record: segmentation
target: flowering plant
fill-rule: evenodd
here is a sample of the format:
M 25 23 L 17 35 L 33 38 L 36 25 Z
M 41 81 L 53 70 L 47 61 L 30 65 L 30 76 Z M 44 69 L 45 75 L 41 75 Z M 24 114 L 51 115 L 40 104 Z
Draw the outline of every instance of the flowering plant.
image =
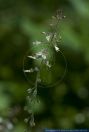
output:
M 65 58 L 63 54 L 60 50 L 59 45 L 61 41 L 61 37 L 57 30 L 58 30 L 60 20 L 62 20 L 65 16 L 62 15 L 62 11 L 60 10 L 58 10 L 55 16 L 52 17 L 52 21 L 50 25 L 50 31 L 48 33 L 44 32 L 41 33 L 44 35 L 46 41 L 44 42 L 36 40 L 37 41 L 33 42 L 32 51 L 32 55 L 30 54 L 29 56 L 27 53 L 26 58 L 30 59 L 30 61 L 35 65 L 33 66 L 28 69 L 25 68 L 25 62 L 24 60 L 23 69 L 24 73 L 28 81 L 29 81 L 28 76 L 27 78 L 27 74 L 31 74 L 30 75 L 34 74 L 35 76 L 34 80 L 33 81 L 33 87 L 30 88 L 26 91 L 28 92 L 27 101 L 28 105 L 25 108 L 25 110 L 27 110 L 29 114 L 29 117 L 24 120 L 32 127 L 35 126 L 34 118 L 33 105 L 37 100 L 36 97 L 37 99 L 37 91 L 38 85 L 41 81 L 43 83 L 47 82 L 43 74 L 42 75 L 43 71 L 44 69 L 44 71 L 49 73 L 51 71 L 49 70 L 53 68 L 53 66 L 55 59 L 55 52 L 60 52 L 63 56 L 65 60 Z

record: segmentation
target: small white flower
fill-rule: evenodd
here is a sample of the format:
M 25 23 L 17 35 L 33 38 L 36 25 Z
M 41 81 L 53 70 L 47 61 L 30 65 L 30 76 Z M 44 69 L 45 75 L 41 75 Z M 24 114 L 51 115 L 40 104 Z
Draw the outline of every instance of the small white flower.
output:
M 66 16 L 63 16 L 63 18 L 66 18 Z
M 55 39 L 57 37 L 55 33 L 54 36 Z
M 32 43 L 34 44 L 32 45 L 38 45 L 42 43 L 40 41 L 36 41 Z
M 25 123 L 26 123 L 30 120 L 27 118 L 24 119 Z
M 37 52 L 39 53 L 36 53 L 37 58 L 38 56 L 42 56 L 42 52 Z
M 57 52 L 59 51 L 59 48 L 55 45 L 54 47 Z
M 46 64 L 49 68 L 51 68 L 51 64 L 50 66 L 49 61 L 47 61 Z
M 30 70 L 24 70 L 24 72 L 29 72 L 30 73 L 35 71 L 31 68 Z
M 46 56 L 43 52 L 43 51 L 36 53 L 36 58 L 43 58 L 45 61 L 46 57 Z
M 49 35 L 47 36 L 46 37 L 47 41 L 50 41 L 51 36 Z
M 46 55 L 43 54 L 42 57 L 45 61 L 46 58 Z
M 33 92 L 32 91 L 32 89 L 30 88 L 26 91 L 29 93 Z
M 42 52 L 38 52 L 37 54 L 36 52 L 36 59 L 42 58 Z
M 56 17 L 54 16 L 52 16 L 52 19 L 56 19 Z
M 38 69 L 40 68 L 36 67 L 33 69 L 37 72 L 40 70 Z
M 50 25 L 51 26 L 53 26 L 52 22 Z
M 59 38 L 62 39 L 61 35 Z
M 46 35 L 46 32 L 42 32 L 42 34 Z
M 32 59 L 36 59 L 36 57 L 34 56 L 26 56 Z

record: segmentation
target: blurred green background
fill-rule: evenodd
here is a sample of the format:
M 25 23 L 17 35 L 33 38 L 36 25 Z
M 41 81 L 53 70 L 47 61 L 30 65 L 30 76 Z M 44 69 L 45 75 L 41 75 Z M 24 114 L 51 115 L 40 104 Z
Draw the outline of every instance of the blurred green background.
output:
M 57 9 L 62 9 L 66 19 L 62 20 L 60 24 L 60 29 L 59 33 L 60 33 L 62 37 L 62 41 L 59 47 L 65 56 L 67 61 L 67 72 L 63 80 L 60 84 L 55 87 L 50 88 L 45 86 L 45 88 L 39 88 L 38 92 L 40 101 L 40 103 L 36 104 L 34 109 L 35 113 L 35 117 L 36 125 L 33 130 L 33 132 L 39 132 L 45 128 L 65 129 L 70 128 L 89 128 L 89 68 L 89 0 L 30 0 L 0 0 L 0 128 L 0 132 L 5 132 L 4 127 L 5 123 L 10 121 L 13 122 L 14 126 L 13 132 L 20 132 L 24 131 L 26 124 L 24 123 L 24 119 L 27 115 L 26 111 L 24 111 L 24 107 L 26 103 L 27 90 L 30 86 L 24 76 L 23 71 L 23 60 L 24 56 L 28 50 L 30 50 L 32 42 L 36 40 L 41 40 L 42 38 L 41 32 L 46 31 L 49 27 L 48 22 L 51 17 L 55 13 Z M 60 67 L 65 68 L 65 64 L 57 57 L 57 65 Z M 1 123 L 2 119 L 4 123 Z

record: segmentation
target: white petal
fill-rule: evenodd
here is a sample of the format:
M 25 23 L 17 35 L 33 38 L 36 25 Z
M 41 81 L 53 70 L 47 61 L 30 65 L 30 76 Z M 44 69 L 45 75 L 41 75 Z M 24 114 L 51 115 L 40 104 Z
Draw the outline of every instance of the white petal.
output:
M 33 92 L 32 91 L 32 89 L 30 88 L 26 91 L 29 93 Z
M 51 26 L 53 26 L 52 22 L 50 25 Z
M 42 56 L 42 52 L 38 52 L 37 54 L 36 52 L 36 56 Z
M 45 61 L 46 58 L 46 55 L 42 55 L 42 57 Z
M 50 35 L 49 35 L 47 36 L 46 37 L 47 41 L 50 41 Z
M 34 44 L 32 45 L 38 45 L 42 43 L 40 41 L 36 41 L 32 43 Z
M 36 57 L 34 56 L 26 56 L 32 59 L 36 59 Z
M 59 49 L 56 45 L 54 46 L 56 51 L 57 51 L 58 53 Z
M 35 71 L 32 69 L 29 70 L 24 70 L 24 72 L 30 72 L 30 73 Z
M 42 32 L 42 34 L 46 35 L 46 32 Z
M 36 58 L 43 58 L 45 61 L 46 57 L 46 56 L 43 52 L 43 51 L 36 53 Z
M 51 68 L 51 64 L 50 66 L 49 61 L 46 62 L 46 63 L 49 68 Z

